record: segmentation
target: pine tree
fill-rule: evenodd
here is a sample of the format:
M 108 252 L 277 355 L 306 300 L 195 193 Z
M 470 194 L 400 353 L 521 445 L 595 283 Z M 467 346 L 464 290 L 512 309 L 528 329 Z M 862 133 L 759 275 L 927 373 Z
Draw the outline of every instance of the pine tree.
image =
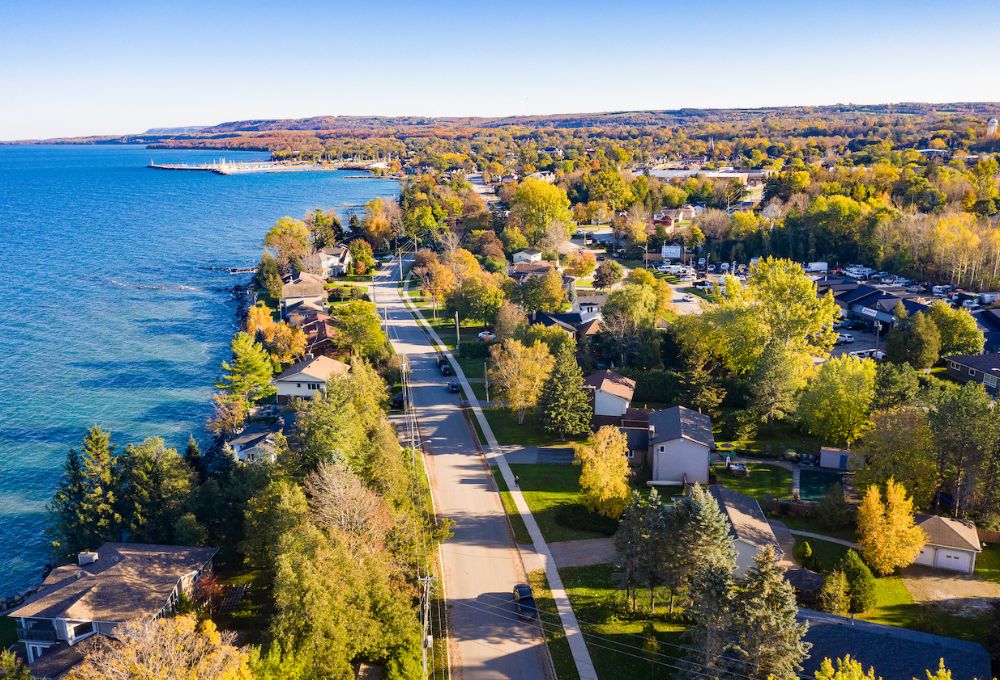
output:
M 198 476 L 199 482 L 204 482 L 207 475 L 207 467 L 206 460 L 201 451 L 198 443 L 193 436 L 193 434 L 189 434 L 189 438 L 185 449 L 184 460 L 188 465 Z
M 643 566 L 649 553 L 648 536 L 645 531 L 644 522 L 649 502 L 637 491 L 633 491 L 620 519 L 618 528 L 613 537 L 613 542 L 624 570 L 624 583 L 627 597 L 632 611 L 636 611 L 636 593 L 639 585 L 644 582 Z M 650 495 L 656 494 L 655 488 Z
M 275 391 L 270 382 L 273 375 L 273 365 L 268 354 L 259 343 L 256 343 L 248 333 L 238 332 L 232 339 L 231 346 L 233 357 L 231 362 L 222 362 L 222 369 L 226 372 L 216 387 L 233 395 L 241 396 L 248 400 L 259 400 L 272 395 Z
M 734 571 L 736 564 L 736 552 L 730 532 L 730 524 L 714 497 L 703 487 L 695 484 L 688 496 L 678 503 L 678 526 L 684 551 L 692 572 L 698 568 Z
M 80 515 L 81 506 L 87 490 L 86 479 L 80 454 L 76 449 L 70 449 L 65 462 L 62 480 L 47 509 L 50 516 L 49 532 L 53 540 L 53 546 L 62 554 L 69 555 L 84 549 L 83 536 L 86 517 Z
M 114 448 L 110 443 L 110 433 L 103 431 L 96 424 L 90 428 L 84 439 L 82 462 L 86 480 L 84 497 L 80 501 L 79 512 L 83 525 L 80 543 L 81 547 L 95 548 L 105 541 L 117 539 L 121 518 L 116 509 L 117 499 L 117 478 L 114 453 Z
M 686 612 L 692 621 L 687 631 L 690 650 L 686 664 L 691 678 L 722 678 L 728 676 L 725 656 L 733 642 L 733 589 L 732 570 L 704 568 L 698 571 L 692 581 L 689 592 L 691 603 Z
M 565 440 L 567 436 L 581 435 L 590 431 L 591 409 L 590 399 L 583 387 L 584 379 L 572 349 L 568 346 L 564 346 L 555 359 L 555 364 L 551 373 L 543 386 L 539 401 L 539 409 L 543 428 Z
M 735 649 L 743 661 L 733 665 L 733 670 L 743 675 L 762 680 L 795 680 L 811 645 L 802 640 L 808 624 L 796 622 L 797 607 L 794 590 L 785 579 L 774 549 L 769 545 L 759 551 L 752 566 L 735 591 L 733 623 L 736 642 Z
M 137 445 L 129 445 L 118 461 L 120 480 L 120 496 L 117 505 L 129 541 L 152 543 L 173 543 L 176 524 L 186 510 L 194 484 L 194 474 L 174 449 L 167 448 L 161 438 L 150 438 Z

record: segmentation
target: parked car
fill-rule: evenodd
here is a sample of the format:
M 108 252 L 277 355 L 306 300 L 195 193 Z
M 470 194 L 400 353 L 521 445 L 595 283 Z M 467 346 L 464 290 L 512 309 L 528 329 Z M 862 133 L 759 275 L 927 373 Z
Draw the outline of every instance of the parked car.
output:
M 481 332 L 477 336 L 480 341 L 487 342 L 495 340 L 496 336 L 492 331 L 485 330 Z
M 460 393 L 460 384 L 456 381 L 450 381 L 447 385 L 447 389 L 449 393 Z
M 862 359 L 869 358 L 878 361 L 882 361 L 885 357 L 885 352 L 881 350 L 873 348 L 872 349 L 858 350 L 850 352 L 849 355 Z
M 710 264 L 709 266 L 708 264 L 707 271 L 710 272 L 714 272 L 716 271 L 716 267 L 714 264 Z
M 444 364 L 439 364 L 440 370 L 443 376 L 450 376 L 454 374 L 453 370 L 450 364 L 446 363 Z
M 855 342 L 854 337 L 850 334 L 846 333 L 842 333 L 838 335 L 835 344 L 838 345 L 847 344 L 851 344 Z
M 392 409 L 399 410 L 403 409 L 405 401 L 403 392 L 399 392 L 392 395 L 390 402 Z
M 515 608 L 518 617 L 524 620 L 533 620 L 537 618 L 538 614 L 537 606 L 530 586 L 526 584 L 516 584 L 513 589 L 513 596 Z

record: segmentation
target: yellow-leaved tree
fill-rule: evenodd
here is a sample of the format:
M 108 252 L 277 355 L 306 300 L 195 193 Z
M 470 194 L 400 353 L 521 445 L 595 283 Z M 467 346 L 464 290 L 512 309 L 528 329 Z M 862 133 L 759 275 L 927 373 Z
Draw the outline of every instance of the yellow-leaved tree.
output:
M 630 494 L 629 481 L 630 472 L 627 456 L 628 447 L 625 435 L 615 426 L 603 426 L 596 432 L 591 445 L 576 445 L 574 463 L 581 466 L 580 485 L 583 502 L 587 508 L 604 516 L 615 519 L 620 517 L 627 503 Z
M 859 547 L 866 561 L 877 574 L 884 575 L 890 574 L 897 568 L 902 568 L 912 564 L 925 544 L 927 538 L 923 530 L 914 523 L 913 500 L 908 497 L 904 486 L 891 478 L 886 483 L 884 503 L 878 485 L 869 486 L 858 512 Z

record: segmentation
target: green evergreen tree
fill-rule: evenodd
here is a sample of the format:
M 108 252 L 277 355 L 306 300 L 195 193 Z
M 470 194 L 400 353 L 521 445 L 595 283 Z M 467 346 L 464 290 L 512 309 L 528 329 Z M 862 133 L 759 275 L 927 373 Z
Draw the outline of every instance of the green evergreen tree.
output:
M 256 343 L 250 335 L 241 331 L 234 335 L 231 344 L 233 358 L 231 362 L 222 362 L 222 369 L 226 372 L 216 387 L 231 394 L 242 396 L 248 400 L 259 400 L 274 394 L 275 389 L 270 382 L 273 375 L 273 366 L 269 356 L 260 343 Z
M 649 551 L 649 538 L 645 531 L 644 521 L 649 503 L 645 497 L 637 491 L 633 491 L 629 501 L 620 518 L 618 528 L 613 537 L 613 542 L 624 570 L 624 583 L 627 597 L 632 611 L 636 612 L 636 596 L 637 590 L 644 580 L 643 566 Z
M 873 408 L 877 410 L 885 410 L 910 404 L 915 400 L 920 390 L 919 372 L 906 363 L 897 364 L 888 361 L 879 363 L 876 370 L 876 393 Z
M 96 424 L 90 428 L 84 439 L 82 462 L 86 479 L 84 495 L 80 503 L 79 512 L 83 525 L 79 545 L 83 548 L 95 548 L 105 541 L 117 540 L 121 519 L 116 509 L 117 499 L 117 477 L 115 467 L 114 447 L 110 443 L 110 433 L 103 431 Z
M 808 624 L 796 622 L 797 607 L 794 590 L 784 577 L 784 571 L 772 546 L 767 546 L 759 551 L 752 566 L 736 588 L 733 605 L 733 623 L 736 643 L 735 650 L 742 660 L 733 665 L 733 672 L 760 680 L 796 680 L 811 645 L 802 640 Z
M 700 568 L 733 571 L 736 565 L 736 552 L 730 530 L 730 524 L 714 497 L 703 487 L 695 484 L 689 494 L 677 503 L 677 530 L 680 535 L 686 558 L 691 566 L 691 572 Z
M 150 438 L 137 445 L 129 445 L 118 460 L 119 478 L 119 495 L 117 506 L 127 540 L 136 542 L 155 543 L 174 543 L 174 531 L 180 518 L 185 514 L 194 486 L 194 473 L 175 450 L 167 448 L 161 438 Z M 186 526 L 184 534 L 191 536 L 192 530 Z
M 589 432 L 592 410 L 590 399 L 584 388 L 584 378 L 571 348 L 564 346 L 555 359 L 555 365 L 549 377 L 544 384 L 539 399 L 539 412 L 541 416 L 542 426 L 546 431 L 558 435 L 563 441 L 568 436 L 574 436 Z
M 62 479 L 47 509 L 50 517 L 48 532 L 53 540 L 53 545 L 61 555 L 68 555 L 86 549 L 83 540 L 87 518 L 80 514 L 83 501 L 87 492 L 87 481 L 79 452 L 75 449 L 70 449 L 64 464 Z
M 193 434 L 189 434 L 189 438 L 185 450 L 184 459 L 187 464 L 197 475 L 200 482 L 204 482 L 207 475 L 207 464 L 205 456 L 202 453 L 199 445 Z
M 691 602 L 685 612 L 692 621 L 686 632 L 690 650 L 684 663 L 686 672 L 682 672 L 682 677 L 721 679 L 729 676 L 726 655 L 734 641 L 733 630 L 733 585 L 732 570 L 724 569 L 702 568 L 697 571 L 691 583 L 689 594 Z
M 850 610 L 851 601 L 849 584 L 845 573 L 838 568 L 826 575 L 822 589 L 819 596 L 819 604 L 822 611 L 842 616 L 848 614 Z
M 853 550 L 849 550 L 841 560 L 840 568 L 844 573 L 848 581 L 849 603 L 849 610 L 852 615 L 863 613 L 876 605 L 876 581 L 870 569 L 862 560 L 859 554 Z
M 750 409 L 756 416 L 767 424 L 783 419 L 795 410 L 795 371 L 789 351 L 781 342 L 773 341 L 767 345 L 755 370 L 751 375 L 749 385 L 751 397 L 750 402 Z

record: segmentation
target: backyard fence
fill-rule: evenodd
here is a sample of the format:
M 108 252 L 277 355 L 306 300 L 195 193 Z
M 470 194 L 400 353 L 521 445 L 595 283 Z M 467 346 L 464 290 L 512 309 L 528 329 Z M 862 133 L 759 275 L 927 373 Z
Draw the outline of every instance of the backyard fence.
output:
M 990 530 L 981 528 L 977 528 L 979 540 L 984 543 L 991 544 L 1000 544 L 1000 531 Z

